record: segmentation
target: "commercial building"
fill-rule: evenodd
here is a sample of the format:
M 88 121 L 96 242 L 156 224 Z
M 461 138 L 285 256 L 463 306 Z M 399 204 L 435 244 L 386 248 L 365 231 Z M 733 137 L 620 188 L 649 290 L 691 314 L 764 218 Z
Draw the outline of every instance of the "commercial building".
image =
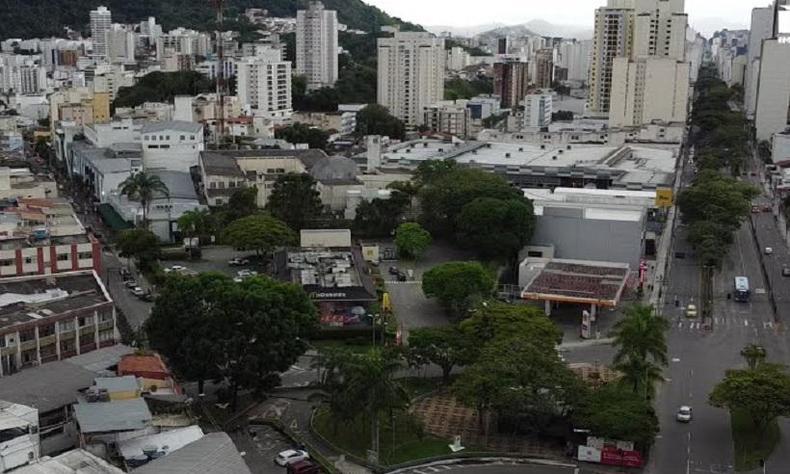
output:
M 289 117 L 293 110 L 292 103 L 291 63 L 282 59 L 282 53 L 280 49 L 271 48 L 257 56 L 241 58 L 237 64 L 237 91 L 239 99 L 243 105 L 248 108 L 250 115 L 282 120 Z
M 325 10 L 323 4 L 319 1 L 311 1 L 307 10 L 298 10 L 296 20 L 296 73 L 306 77 L 308 90 L 334 86 L 338 76 L 338 29 L 337 12 L 333 10 Z
M 553 111 L 552 104 L 552 93 L 538 93 L 536 94 L 527 94 L 524 100 L 523 119 L 521 128 L 542 128 L 547 127 L 551 124 Z
M 36 199 L 57 198 L 58 194 L 57 183 L 50 179 L 49 175 L 35 174 L 28 168 L 11 168 L 2 166 L 0 169 L 0 201 L 6 200 L 29 199 Z
M 418 127 L 424 124 L 424 109 L 444 99 L 444 84 L 445 60 L 444 39 L 437 38 L 428 33 L 410 32 L 396 32 L 392 38 L 378 38 L 378 78 L 377 85 L 378 103 L 388 108 L 391 114 L 405 122 L 408 127 Z
M 554 49 L 545 48 L 535 52 L 535 75 L 532 81 L 532 84 L 539 89 L 546 89 L 551 88 L 554 81 L 554 64 L 553 60 L 554 54 Z
M 104 61 L 108 58 L 107 39 L 106 33 L 111 29 L 112 19 L 110 10 L 103 6 L 100 6 L 95 10 L 90 11 L 90 27 L 93 46 L 93 51 L 92 56 L 98 61 Z
M 116 24 L 112 24 L 110 28 L 105 33 L 106 37 L 105 44 L 108 63 L 135 63 L 136 41 L 135 33 L 127 29 L 124 25 Z
M 145 168 L 151 171 L 158 170 L 179 171 L 188 173 L 191 167 L 198 164 L 199 155 L 204 149 L 203 125 L 198 123 L 178 121 L 167 121 L 163 122 L 147 122 L 140 131 L 142 140 L 143 162 Z
M 494 94 L 501 99 L 501 107 L 507 109 L 518 107 L 526 94 L 529 86 L 529 64 L 514 57 L 503 57 L 500 61 L 496 62 L 493 67 L 494 81 Z
M 634 12 L 633 7 L 633 0 L 608 0 L 607 6 L 596 9 L 592 52 L 592 56 L 589 72 L 589 94 L 587 106 L 587 112 L 590 116 L 608 118 L 611 96 L 613 68 L 613 60 L 618 57 L 629 57 L 633 47 Z
M 30 276 L 0 279 L 0 377 L 43 364 L 64 359 L 116 344 L 120 339 L 114 305 L 107 291 L 94 271 L 79 271 L 45 276 Z
M 28 464 L 37 462 L 40 456 L 40 449 L 38 423 L 38 412 L 36 408 L 0 400 L 0 441 L 2 448 L 0 452 L 0 473 L 5 473 Z

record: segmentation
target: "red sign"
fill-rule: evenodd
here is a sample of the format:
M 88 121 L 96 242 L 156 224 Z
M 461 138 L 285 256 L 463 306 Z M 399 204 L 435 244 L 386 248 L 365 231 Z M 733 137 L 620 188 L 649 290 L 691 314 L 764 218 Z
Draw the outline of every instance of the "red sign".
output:
M 625 451 L 610 447 L 605 447 L 601 453 L 601 464 L 630 467 L 642 467 L 644 461 L 640 453 L 636 451 Z

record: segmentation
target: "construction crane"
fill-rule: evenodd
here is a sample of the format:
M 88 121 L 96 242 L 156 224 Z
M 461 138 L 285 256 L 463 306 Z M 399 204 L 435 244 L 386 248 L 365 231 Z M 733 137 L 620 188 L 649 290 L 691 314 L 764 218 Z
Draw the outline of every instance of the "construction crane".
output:
M 225 135 L 225 97 L 228 93 L 225 75 L 223 30 L 224 22 L 224 11 L 226 0 L 209 0 L 216 13 L 216 36 L 218 63 L 216 73 L 216 89 L 218 109 L 216 113 L 217 125 L 215 136 L 215 143 L 219 148 Z

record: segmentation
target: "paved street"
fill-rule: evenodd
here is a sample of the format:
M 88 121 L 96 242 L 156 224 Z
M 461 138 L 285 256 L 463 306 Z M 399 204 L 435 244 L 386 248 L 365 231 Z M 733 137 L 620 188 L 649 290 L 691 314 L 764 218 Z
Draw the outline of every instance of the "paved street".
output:
M 527 464 L 521 464 L 513 462 L 506 462 L 498 461 L 487 464 L 461 464 L 430 466 L 426 466 L 400 471 L 398 472 L 402 474 L 434 474 L 448 472 L 462 474 L 590 474 L 602 472 L 597 465 L 593 471 L 593 466 L 580 465 L 578 472 L 575 467 L 565 466 L 546 466 Z M 618 472 L 615 469 L 608 472 Z

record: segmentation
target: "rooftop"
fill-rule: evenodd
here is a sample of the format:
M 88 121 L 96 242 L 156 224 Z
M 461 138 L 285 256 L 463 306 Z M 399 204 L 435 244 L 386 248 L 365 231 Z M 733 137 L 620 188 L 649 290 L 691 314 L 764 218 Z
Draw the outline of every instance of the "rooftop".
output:
M 86 243 L 91 241 L 69 202 L 62 198 L 19 198 L 15 204 L 0 207 L 0 250 L 7 250 L 29 247 L 57 245 L 68 245 L 72 243 Z
M 154 354 L 148 355 L 129 354 L 123 357 L 118 364 L 118 370 L 119 374 L 154 374 L 169 375 L 170 371 L 159 356 Z
M 0 280 L 0 332 L 11 327 L 23 325 L 72 311 L 107 304 L 112 304 L 112 300 L 94 271 L 79 271 L 41 276 L 15 277 Z M 23 327 L 15 327 L 16 331 Z
M 131 431 L 144 429 L 151 420 L 152 416 L 144 399 L 140 398 L 123 400 L 88 402 L 80 399 L 77 404 L 73 405 L 75 418 L 78 424 L 80 433 L 97 433 L 121 431 Z
M 152 461 L 134 471 L 137 474 L 191 474 L 195 473 L 208 474 L 250 474 L 250 471 L 230 437 L 224 432 L 208 433 L 201 438 L 165 456 Z
M 199 123 L 188 122 L 184 121 L 160 121 L 158 122 L 146 122 L 142 128 L 141 133 L 145 134 L 150 133 L 155 133 L 167 131 L 174 131 L 197 134 L 203 132 L 203 125 Z
M 326 153 L 318 149 L 295 150 L 277 149 L 263 149 L 259 150 L 238 150 L 204 151 L 200 153 L 200 158 L 206 173 L 210 175 L 232 176 L 243 177 L 244 172 L 239 164 L 239 160 L 295 158 L 301 160 L 305 167 L 309 170 L 320 161 L 327 158 Z
M 302 249 L 279 253 L 276 258 L 282 279 L 302 286 L 310 295 L 313 299 L 322 300 L 352 301 L 357 300 L 362 301 L 375 300 L 376 294 L 370 279 L 359 266 L 363 260 L 357 248 L 339 249 L 315 249 Z
M 522 299 L 597 305 L 611 307 L 616 306 L 624 288 L 629 274 L 629 266 L 626 264 L 571 260 L 529 258 L 521 264 L 521 273 L 526 275 L 527 283 L 522 292 Z
M 143 450 L 153 446 L 160 451 L 171 453 L 193 442 L 198 440 L 205 435 L 199 426 L 193 425 L 192 426 L 165 431 L 155 434 L 135 438 L 119 442 L 118 447 L 122 457 L 125 459 L 129 459 L 143 455 Z
M 35 407 L 42 413 L 57 409 L 73 403 L 77 400 L 78 391 L 87 388 L 92 384 L 97 374 L 64 360 L 43 364 L 39 366 L 23 370 L 15 374 L 3 377 L 0 386 L 0 399 Z
M 36 409 L 28 406 L 0 400 L 0 431 L 11 428 L 26 427 L 32 423 L 24 419 L 25 416 L 37 419 Z
M 22 467 L 14 471 L 15 474 L 123 474 L 124 471 L 112 465 L 100 458 L 82 449 L 74 449 L 52 458 L 41 460 L 39 462 Z
M 95 379 L 95 385 L 97 389 L 103 390 L 107 390 L 108 393 L 127 392 L 134 392 L 140 390 L 135 376 L 129 375 L 130 376 L 108 377 L 100 377 Z

